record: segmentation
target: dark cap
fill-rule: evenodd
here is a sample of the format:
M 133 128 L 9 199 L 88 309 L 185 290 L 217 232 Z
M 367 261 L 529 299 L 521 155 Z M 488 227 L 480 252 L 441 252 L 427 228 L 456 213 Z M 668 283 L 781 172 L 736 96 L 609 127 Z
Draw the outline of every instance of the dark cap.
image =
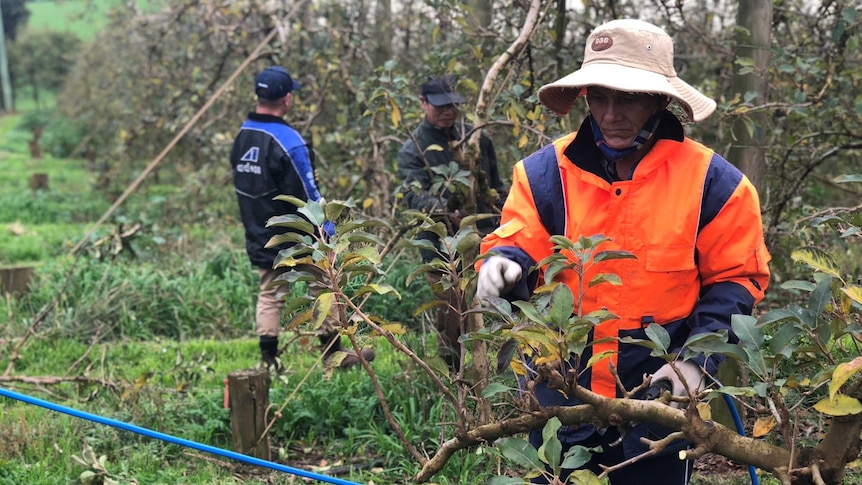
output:
M 256 79 L 255 92 L 259 98 L 270 100 L 277 100 L 282 98 L 291 92 L 300 89 L 300 84 L 291 77 L 286 69 L 280 66 L 272 66 L 265 69 L 259 73 Z
M 446 74 L 442 76 L 430 76 L 429 81 L 424 84 L 421 89 L 421 94 L 430 105 L 437 107 L 463 103 L 466 99 L 454 90 L 458 79 L 453 74 Z

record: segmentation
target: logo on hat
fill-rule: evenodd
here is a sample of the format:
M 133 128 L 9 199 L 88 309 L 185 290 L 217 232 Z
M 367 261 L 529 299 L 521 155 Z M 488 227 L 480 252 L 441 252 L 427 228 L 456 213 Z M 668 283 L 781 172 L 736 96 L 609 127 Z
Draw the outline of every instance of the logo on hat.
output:
M 613 39 L 609 36 L 597 36 L 593 41 L 591 45 L 592 50 L 596 52 L 604 51 L 612 47 L 613 43 Z

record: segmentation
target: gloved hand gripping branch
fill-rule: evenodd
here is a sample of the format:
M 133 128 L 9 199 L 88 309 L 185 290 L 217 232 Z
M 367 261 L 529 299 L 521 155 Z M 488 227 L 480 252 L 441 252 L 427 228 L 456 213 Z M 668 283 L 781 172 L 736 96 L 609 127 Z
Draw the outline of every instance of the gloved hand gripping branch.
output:
M 656 393 L 656 395 L 650 398 L 644 396 L 645 399 L 655 399 L 664 389 L 670 390 L 673 396 L 678 397 L 688 397 L 690 392 L 694 394 L 703 389 L 705 382 L 704 374 L 700 367 L 695 363 L 688 361 L 671 363 L 666 364 L 653 374 L 651 381 L 651 385 L 646 394 Z M 675 402 L 671 402 L 672 407 L 679 408 L 681 403 Z M 679 376 L 672 366 L 676 367 L 683 378 L 681 380 Z
M 511 291 L 521 279 L 523 271 L 519 264 L 501 256 L 491 256 L 482 265 L 479 271 L 476 295 L 476 299 L 482 299 L 490 297 L 499 297 Z

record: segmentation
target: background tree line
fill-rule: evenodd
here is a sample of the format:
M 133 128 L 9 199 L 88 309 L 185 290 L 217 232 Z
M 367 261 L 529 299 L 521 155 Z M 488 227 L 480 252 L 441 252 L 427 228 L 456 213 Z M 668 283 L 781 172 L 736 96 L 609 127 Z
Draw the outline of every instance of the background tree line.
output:
M 99 159 L 111 185 L 120 187 L 165 145 L 240 64 L 264 35 L 277 28 L 277 37 L 215 103 L 163 163 L 189 185 L 190 207 L 204 206 L 230 186 L 224 160 L 237 125 L 253 104 L 252 81 L 255 71 L 273 62 L 285 65 L 305 84 L 291 122 L 312 142 L 326 196 L 364 200 L 372 215 L 391 214 L 395 150 L 420 118 L 416 90 L 428 73 L 455 72 L 473 102 L 492 62 L 517 35 L 527 13 L 526 2 L 492 2 L 359 0 L 350 2 L 310 1 L 287 5 L 270 2 L 180 2 L 151 14 L 119 8 L 101 37 L 81 49 L 59 99 L 60 114 L 84 127 L 91 155 Z M 846 189 L 832 190 L 831 177 L 859 166 L 861 102 L 860 94 L 859 9 L 851 2 L 781 1 L 766 9 L 770 36 L 768 65 L 756 66 L 741 31 L 735 2 L 587 2 L 583 8 L 558 0 L 541 2 L 540 24 L 528 45 L 495 81 L 487 110 L 488 132 L 496 142 L 501 160 L 509 166 L 548 140 L 570 130 L 583 115 L 581 106 L 566 118 L 550 116 L 538 109 L 535 93 L 540 86 L 574 70 L 580 63 L 584 40 L 593 26 L 611 18 L 639 17 L 665 27 L 675 39 L 679 74 L 718 100 L 720 109 L 705 123 L 689 127 L 690 134 L 729 157 L 757 145 L 765 155 L 759 182 L 768 232 L 778 264 L 785 264 L 775 240 L 805 204 L 834 203 L 840 206 L 859 195 Z M 766 79 L 766 91 L 742 91 L 733 83 L 750 72 Z M 26 68 L 15 77 L 27 79 Z

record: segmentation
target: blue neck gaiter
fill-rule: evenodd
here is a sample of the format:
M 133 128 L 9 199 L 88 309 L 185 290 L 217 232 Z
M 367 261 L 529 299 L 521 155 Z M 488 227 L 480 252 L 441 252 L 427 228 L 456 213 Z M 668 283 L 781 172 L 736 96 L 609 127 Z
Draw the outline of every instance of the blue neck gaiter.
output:
M 623 149 L 615 149 L 607 145 L 600 128 L 592 115 L 589 118 L 593 133 L 596 145 L 605 157 L 611 162 L 616 162 L 638 150 L 643 144 L 647 142 L 657 129 L 660 123 L 662 111 L 660 110 L 648 119 L 633 141 L 631 146 Z

